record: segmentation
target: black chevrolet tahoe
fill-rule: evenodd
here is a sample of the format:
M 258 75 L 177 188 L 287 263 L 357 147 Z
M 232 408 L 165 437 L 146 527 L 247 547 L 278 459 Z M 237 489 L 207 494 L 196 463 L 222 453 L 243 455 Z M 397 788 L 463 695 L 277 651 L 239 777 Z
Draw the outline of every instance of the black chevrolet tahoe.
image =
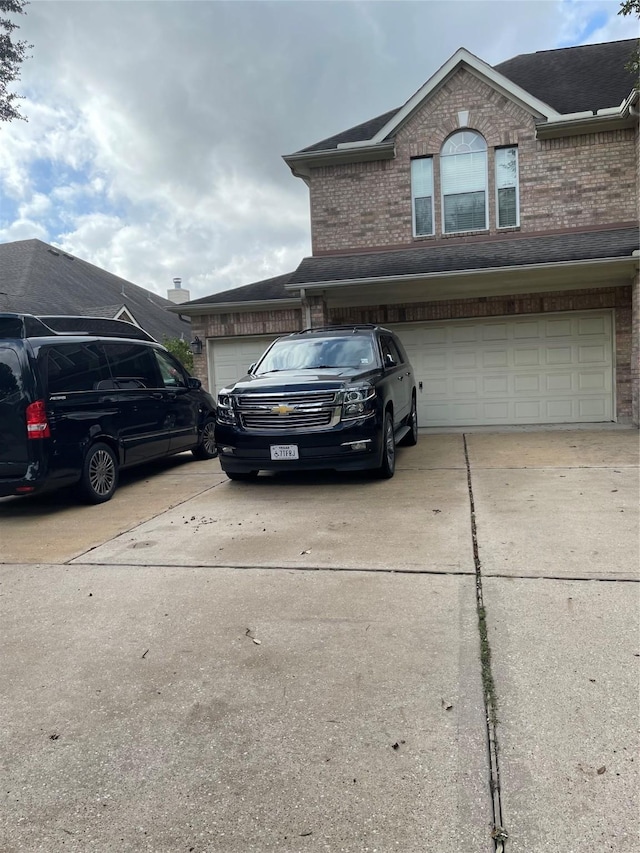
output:
M 215 433 L 216 444 L 222 468 L 231 480 L 246 480 L 256 477 L 260 470 L 277 471 L 332 469 L 349 471 L 371 469 L 383 479 L 394 475 L 396 444 L 416 445 L 418 430 L 414 373 L 401 342 L 392 331 L 372 324 L 309 329 L 277 339 L 244 377 L 218 394 Z

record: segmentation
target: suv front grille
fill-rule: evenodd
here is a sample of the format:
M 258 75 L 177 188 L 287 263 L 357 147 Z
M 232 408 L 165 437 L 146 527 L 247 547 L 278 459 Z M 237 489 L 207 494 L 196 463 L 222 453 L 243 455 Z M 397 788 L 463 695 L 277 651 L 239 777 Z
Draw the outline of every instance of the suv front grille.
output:
M 340 405 L 338 401 L 338 393 L 334 391 L 310 391 L 275 394 L 255 394 L 238 396 L 235 400 L 237 412 L 243 427 L 248 430 L 280 430 L 285 431 L 322 429 L 332 426 L 339 421 L 340 413 Z

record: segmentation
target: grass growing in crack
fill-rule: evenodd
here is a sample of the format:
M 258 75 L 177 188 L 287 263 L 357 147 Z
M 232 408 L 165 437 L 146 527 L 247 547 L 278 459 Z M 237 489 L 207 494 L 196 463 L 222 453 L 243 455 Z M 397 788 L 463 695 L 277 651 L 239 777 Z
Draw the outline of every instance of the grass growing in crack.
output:
M 491 650 L 489 644 L 486 617 L 486 611 L 483 605 L 478 604 L 478 613 L 480 640 L 481 673 L 484 692 L 487 699 L 488 710 L 490 722 L 494 726 L 498 724 L 497 709 L 497 700 L 494 681 L 491 668 Z

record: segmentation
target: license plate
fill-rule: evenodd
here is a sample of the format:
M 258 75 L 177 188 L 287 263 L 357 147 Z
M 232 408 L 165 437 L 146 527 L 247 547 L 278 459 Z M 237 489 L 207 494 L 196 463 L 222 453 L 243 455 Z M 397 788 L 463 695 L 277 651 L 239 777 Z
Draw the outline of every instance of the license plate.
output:
M 299 459 L 298 449 L 298 445 L 270 445 L 271 456 L 271 460 L 294 460 Z

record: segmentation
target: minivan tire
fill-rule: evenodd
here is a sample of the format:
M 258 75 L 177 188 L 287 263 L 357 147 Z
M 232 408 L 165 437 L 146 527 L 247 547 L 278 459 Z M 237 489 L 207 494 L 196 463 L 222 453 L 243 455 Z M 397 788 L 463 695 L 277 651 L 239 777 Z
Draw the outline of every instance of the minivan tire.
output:
M 199 460 L 206 460 L 218 457 L 215 441 L 215 420 L 211 418 L 206 420 L 203 427 L 200 442 L 197 447 L 192 449 L 192 453 L 195 458 Z
M 80 488 L 84 498 L 88 503 L 97 504 L 110 500 L 117 488 L 119 475 L 118 462 L 115 453 L 109 445 L 99 442 L 91 446 L 85 456 L 80 483 Z

